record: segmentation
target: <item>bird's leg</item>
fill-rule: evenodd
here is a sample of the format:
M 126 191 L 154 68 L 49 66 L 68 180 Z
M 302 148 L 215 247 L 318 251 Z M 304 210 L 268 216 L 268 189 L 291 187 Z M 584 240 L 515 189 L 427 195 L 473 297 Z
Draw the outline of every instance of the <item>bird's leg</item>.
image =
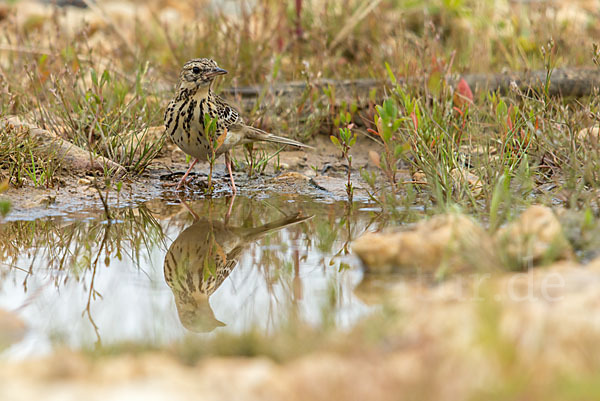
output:
M 194 220 L 194 221 L 198 221 L 200 218 L 197 213 L 195 213 L 193 209 L 187 204 L 183 198 L 179 197 L 179 199 L 184 207 L 189 211 L 192 216 Z
M 231 202 L 230 200 L 228 210 L 225 216 L 225 220 L 224 221 L 225 225 L 227 225 L 232 212 L 233 205 L 235 201 L 235 196 L 236 198 L 235 192 L 231 198 Z
M 191 164 L 187 171 L 186 172 L 177 185 L 176 190 L 179 190 L 183 184 L 184 185 L 186 183 L 185 180 L 191 171 L 192 169 L 198 161 L 197 157 Z
M 229 175 L 230 178 L 232 191 L 234 196 L 236 195 L 237 191 L 234 180 L 233 173 L 232 175 L 231 160 L 230 153 L 228 150 L 225 154 L 225 161 Z

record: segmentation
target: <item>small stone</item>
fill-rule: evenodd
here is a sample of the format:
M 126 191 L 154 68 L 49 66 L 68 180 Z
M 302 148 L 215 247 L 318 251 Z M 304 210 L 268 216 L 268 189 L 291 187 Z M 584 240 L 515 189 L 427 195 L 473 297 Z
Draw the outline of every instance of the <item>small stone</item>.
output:
M 54 195 L 42 195 L 36 199 L 36 203 L 41 206 L 48 206 L 54 204 L 56 201 L 56 196 Z
M 470 189 L 473 196 L 477 197 L 481 195 L 483 191 L 483 186 L 481 178 L 464 168 L 456 168 L 451 171 L 451 175 L 458 184 L 462 184 L 466 181 L 467 184 Z
M 434 217 L 416 224 L 399 232 L 377 233 L 367 233 L 353 242 L 352 249 L 364 263 L 367 271 L 381 273 L 388 273 L 404 268 L 416 268 L 430 271 L 442 268 L 446 270 L 457 271 L 472 268 L 488 268 L 496 265 L 496 261 L 491 239 L 483 229 L 468 217 L 457 214 L 448 214 Z
M 419 170 L 412 174 L 412 178 L 415 184 L 427 184 L 427 179 L 426 175 L 423 171 Z
M 279 181 L 284 180 L 295 180 L 308 181 L 311 179 L 310 178 L 300 173 L 291 171 L 293 172 L 287 172 L 273 178 L 273 180 Z
M 525 269 L 537 264 L 547 263 L 557 260 L 573 258 L 573 251 L 565 236 L 560 222 L 551 209 L 545 206 L 535 205 L 530 207 L 516 220 L 505 227 L 498 230 L 494 238 L 497 245 L 501 251 L 501 255 L 505 256 L 510 267 Z
M 579 131 L 576 137 L 580 145 L 581 144 L 586 144 L 586 143 L 594 145 L 598 145 L 599 141 L 600 131 L 600 126 L 593 126 L 591 127 L 585 128 Z
M 302 173 L 304 175 L 308 177 L 313 177 L 317 175 L 317 173 L 314 169 L 310 168 L 309 169 L 305 169 Z

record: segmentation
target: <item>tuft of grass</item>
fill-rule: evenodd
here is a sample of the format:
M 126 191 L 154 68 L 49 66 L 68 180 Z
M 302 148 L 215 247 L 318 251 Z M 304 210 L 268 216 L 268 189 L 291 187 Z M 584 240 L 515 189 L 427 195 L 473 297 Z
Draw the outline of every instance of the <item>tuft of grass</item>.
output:
M 106 69 L 99 73 L 93 68 L 86 69 L 82 68 L 73 69 L 67 67 L 49 79 L 54 88 L 44 104 L 40 104 L 41 115 L 47 127 L 55 132 L 59 132 L 70 141 L 93 154 L 100 154 L 118 163 L 134 174 L 141 174 L 162 149 L 165 139 L 164 133 L 154 138 L 148 137 L 149 122 L 158 121 L 161 107 L 142 86 L 148 68 L 147 64 L 136 70 L 135 82 L 130 82 Z M 39 85 L 40 91 L 45 85 Z
M 440 77 L 448 74 L 452 59 L 443 62 L 438 60 L 439 66 L 426 74 L 421 81 L 400 85 L 388 64 L 388 75 L 393 86 L 391 94 L 375 108 L 374 129 L 368 129 L 382 144 L 381 155 L 372 155 L 371 159 L 381 172 L 382 179 L 363 171 L 363 178 L 370 186 L 374 198 L 393 214 L 406 197 L 412 198 L 416 184 L 424 204 L 438 210 L 446 210 L 456 204 L 488 221 L 492 231 L 533 202 L 551 205 L 561 203 L 566 207 L 578 209 L 587 204 L 597 205 L 594 194 L 600 187 L 597 128 L 583 129 L 597 125 L 598 100 L 596 96 L 576 101 L 559 97 L 550 97 L 548 88 L 559 54 L 554 41 L 550 41 L 539 50 L 547 72 L 545 80 L 525 91 L 514 88 L 508 93 L 481 93 L 476 99 L 464 80 L 453 87 Z M 417 182 L 398 175 L 406 166 L 411 173 L 423 174 L 424 180 Z
M 60 161 L 58 156 L 47 150 L 42 150 L 41 143 L 37 140 L 29 135 L 28 129 L 23 127 L 17 127 L 10 125 L 6 125 L 0 132 L 0 179 L 7 180 L 7 185 L 10 184 L 20 188 L 27 182 L 35 187 L 53 187 L 56 183 L 56 174 L 60 166 Z

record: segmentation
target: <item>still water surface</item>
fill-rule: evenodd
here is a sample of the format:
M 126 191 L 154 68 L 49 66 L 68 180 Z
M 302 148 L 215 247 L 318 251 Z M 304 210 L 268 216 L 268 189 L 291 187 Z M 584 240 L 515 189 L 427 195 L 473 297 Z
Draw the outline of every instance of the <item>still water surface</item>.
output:
M 320 326 L 326 309 L 340 328 L 350 327 L 374 308 L 366 305 L 352 292 L 363 277 L 358 261 L 348 254 L 348 242 L 365 231 L 377 229 L 380 223 L 372 212 L 361 211 L 361 205 L 354 205 L 351 212 L 344 202 L 327 203 L 297 195 L 261 194 L 260 199 L 238 196 L 234 200 L 225 198 L 190 201 L 185 205 L 178 199 L 149 201 L 134 208 L 113 209 L 113 219 L 110 223 L 101 214 L 84 218 L 58 217 L 28 221 L 10 221 L 0 226 L 0 308 L 15 312 L 28 326 L 27 336 L 0 355 L 17 358 L 49 352 L 59 344 L 77 349 L 127 342 L 157 345 L 167 344 L 188 335 L 210 336 L 223 331 L 238 333 L 253 329 L 273 334 L 293 317 L 315 326 Z

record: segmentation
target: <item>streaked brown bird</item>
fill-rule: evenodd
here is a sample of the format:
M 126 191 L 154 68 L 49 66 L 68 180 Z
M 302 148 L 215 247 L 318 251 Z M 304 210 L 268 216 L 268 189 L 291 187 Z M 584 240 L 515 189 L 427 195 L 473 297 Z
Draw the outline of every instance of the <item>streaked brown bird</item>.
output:
M 180 321 L 189 330 L 196 332 L 207 332 L 225 324 L 216 319 L 209 303 L 209 298 L 221 285 L 237 265 L 240 256 L 245 247 L 268 233 L 305 221 L 313 217 L 296 214 L 253 228 L 231 227 L 222 222 L 204 219 L 200 219 L 184 230 L 179 235 L 171 245 L 165 257 L 164 266 L 164 274 L 165 280 L 173 292 Z
M 257 128 L 246 125 L 238 110 L 233 107 L 212 91 L 211 87 L 215 78 L 228 72 L 218 66 L 215 61 L 205 58 L 198 58 L 186 62 L 181 71 L 175 95 L 166 109 L 164 119 L 166 130 L 176 145 L 183 151 L 195 159 L 178 184 L 177 189 L 181 188 L 194 165 L 200 160 L 207 161 L 211 150 L 209 142 L 205 133 L 205 115 L 216 120 L 216 129 L 214 134 L 217 139 L 226 134 L 223 141 L 216 151 L 216 157 L 225 153 L 225 161 L 231 182 L 232 192 L 236 194 L 236 188 L 232 173 L 230 151 L 236 146 L 259 141 L 276 143 L 311 148 L 309 146 L 293 140 L 271 134 Z

